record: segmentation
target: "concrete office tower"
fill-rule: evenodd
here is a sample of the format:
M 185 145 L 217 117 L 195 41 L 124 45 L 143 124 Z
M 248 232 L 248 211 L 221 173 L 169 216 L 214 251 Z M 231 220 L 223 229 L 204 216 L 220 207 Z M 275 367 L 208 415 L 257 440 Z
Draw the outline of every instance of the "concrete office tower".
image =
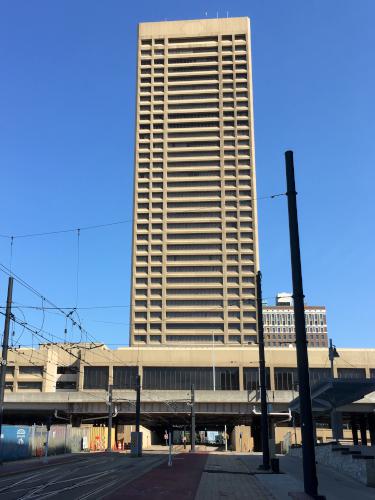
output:
M 131 327 L 131 344 L 156 344 L 191 345 L 195 343 L 246 344 L 256 340 L 255 273 L 257 269 L 257 229 L 250 38 L 249 18 L 231 18 L 167 22 L 145 23 L 139 24 L 138 47 L 136 132 Z
M 272 347 L 288 347 L 295 344 L 295 325 L 292 293 L 278 293 L 276 299 L 276 306 L 263 306 L 264 334 L 265 345 Z M 308 347 L 328 347 L 326 310 L 325 306 L 311 306 L 305 305 L 306 334 L 308 342 Z

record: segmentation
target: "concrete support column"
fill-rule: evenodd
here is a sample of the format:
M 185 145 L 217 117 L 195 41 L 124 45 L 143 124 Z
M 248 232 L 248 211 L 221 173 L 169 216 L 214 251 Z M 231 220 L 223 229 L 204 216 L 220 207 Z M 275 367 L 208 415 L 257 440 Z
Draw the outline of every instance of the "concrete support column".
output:
M 337 441 L 341 439 L 343 439 L 343 433 L 342 416 L 342 412 L 340 412 L 333 410 L 331 413 L 331 424 L 333 439 Z
M 353 445 L 358 445 L 358 429 L 357 420 L 356 416 L 352 414 L 351 417 L 352 436 L 353 440 Z
M 239 390 L 245 390 L 246 388 L 244 386 L 243 368 L 243 367 L 244 366 L 239 366 Z
M 363 413 L 360 417 L 360 426 L 361 442 L 362 446 L 367 446 L 367 428 L 366 415 L 364 414 Z
M 317 435 L 316 420 L 313 420 L 313 428 L 314 442 L 316 445 L 317 441 Z
M 373 413 L 368 413 L 367 416 L 368 423 L 370 436 L 370 440 L 371 446 L 375 446 L 375 414 Z

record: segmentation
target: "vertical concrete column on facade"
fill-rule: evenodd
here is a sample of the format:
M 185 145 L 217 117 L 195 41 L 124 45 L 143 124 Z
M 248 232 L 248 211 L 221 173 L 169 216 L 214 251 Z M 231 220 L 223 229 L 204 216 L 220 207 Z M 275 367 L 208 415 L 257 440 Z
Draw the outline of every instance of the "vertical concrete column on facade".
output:
M 142 365 L 138 365 L 138 374 L 141 378 L 141 390 L 143 386 L 143 367 Z
M 368 413 L 367 416 L 369 430 L 370 436 L 370 442 L 371 446 L 375 446 L 375 414 L 373 413 Z
M 42 392 L 55 392 L 56 388 L 57 373 L 58 357 L 57 353 L 55 349 L 48 349 L 47 351 L 44 350 L 43 356 L 46 360 L 43 362 L 43 366 L 44 372 L 43 370 Z
M 343 439 L 343 431 L 342 416 L 342 412 L 333 411 L 331 414 L 331 425 L 333 438 L 334 440 L 338 440 Z
M 108 370 L 109 368 L 108 379 L 108 383 L 109 385 L 113 385 L 113 364 L 111 360 L 111 363 L 109 365 Z
M 360 427 L 361 443 L 362 446 L 367 446 L 367 423 L 366 414 L 361 414 L 360 416 L 359 423 Z
M 274 368 L 273 363 L 270 367 L 269 365 L 270 381 L 270 388 L 273 392 L 275 390 L 274 373 Z
M 18 363 L 14 365 L 13 383 L 13 392 L 17 392 L 18 390 L 18 381 L 19 371 L 19 367 Z
M 317 443 L 317 432 L 316 421 L 317 420 L 313 419 L 313 428 L 314 442 Z
M 246 388 L 244 386 L 243 366 L 241 364 L 239 367 L 239 389 L 241 390 L 245 390 Z
M 168 186 L 167 182 L 168 160 L 168 107 L 169 103 L 168 78 L 168 65 L 169 39 L 166 35 L 164 39 L 164 70 L 163 74 L 164 78 L 163 123 L 163 192 L 163 206 L 162 213 L 167 214 L 167 198 Z M 161 299 L 162 303 L 161 314 L 161 327 L 162 343 L 166 343 L 167 333 L 166 324 L 167 326 L 167 271 L 167 242 L 167 223 L 165 219 L 162 222 L 163 226 L 162 235 L 162 295 Z M 153 53 L 153 62 L 155 57 Z M 151 140 L 154 140 L 153 135 Z
M 229 342 L 229 328 L 228 309 L 229 305 L 228 296 L 227 261 L 226 236 L 226 232 L 225 224 L 226 218 L 225 214 L 226 210 L 225 201 L 225 154 L 224 143 L 225 139 L 224 126 L 224 117 L 223 113 L 224 109 L 223 98 L 224 98 L 223 73 L 222 67 L 223 63 L 222 58 L 222 40 L 219 36 L 217 48 L 218 54 L 218 60 L 219 104 L 219 125 L 220 147 L 219 156 L 220 154 L 221 197 L 221 207 L 222 251 L 222 279 L 223 301 L 222 306 L 223 316 L 223 323 L 224 343 Z
M 352 414 L 351 417 L 351 423 L 352 433 L 353 445 L 358 445 L 358 424 L 357 420 L 356 415 Z
M 79 392 L 80 391 L 82 391 L 84 387 L 84 364 L 82 361 L 82 356 L 81 358 L 82 350 L 81 350 L 77 352 L 77 355 L 79 359 L 78 370 L 79 370 L 77 374 L 78 378 L 78 384 L 77 384 Z

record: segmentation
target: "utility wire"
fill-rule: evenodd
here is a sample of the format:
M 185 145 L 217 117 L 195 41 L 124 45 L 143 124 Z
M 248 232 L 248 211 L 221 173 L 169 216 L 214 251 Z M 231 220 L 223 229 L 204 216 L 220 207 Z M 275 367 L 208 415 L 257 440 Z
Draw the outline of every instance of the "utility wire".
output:
M 52 235 L 75 232 L 79 229 L 77 228 L 69 228 L 71 229 L 48 231 L 46 232 L 32 233 L 16 235 L 11 236 L 11 235 L 0 234 L 0 237 L 5 238 L 11 239 L 11 238 L 15 239 L 28 238 Z M 93 230 L 112 226 L 119 225 L 131 222 L 135 219 L 124 219 L 126 220 L 121 220 L 108 223 L 80 227 L 79 230 L 82 231 Z
M 73 318 L 71 313 L 68 313 L 64 310 L 45 297 L 38 291 L 25 281 L 14 273 L 11 273 L 15 281 L 40 298 L 42 299 L 43 303 L 43 309 L 44 307 L 44 302 L 48 303 L 54 309 L 61 312 L 65 317 L 71 321 L 72 325 L 78 327 L 81 333 L 85 333 L 87 336 L 92 338 L 95 343 L 96 340 L 87 330 L 82 327 L 82 325 Z M 0 270 L 6 274 L 6 275 L 11 276 L 10 271 L 7 267 L 0 263 Z M 74 308 L 71 309 L 74 311 Z
M 117 221 L 106 223 L 94 225 L 83 226 L 61 230 L 56 230 L 44 232 L 22 234 L 18 235 L 14 235 L 0 234 L 0 237 L 4 238 L 13 239 L 29 238 L 53 235 L 73 232 L 80 231 L 94 230 L 117 225 L 133 222 L 136 218 L 132 218 L 128 219 L 120 220 Z M 279 193 L 277 194 L 269 195 L 255 198 L 250 201 L 256 201 L 268 199 L 274 199 L 282 196 L 286 196 L 286 193 Z
M 107 305 L 87 306 L 83 306 L 75 308 L 72 306 L 51 307 L 47 307 L 43 308 L 47 311 L 56 310 L 84 310 L 107 309 L 124 308 L 135 307 L 135 304 L 128 304 L 124 305 Z M 228 302 L 234 300 L 244 301 L 249 300 L 255 300 L 255 298 L 249 297 L 244 298 L 239 296 L 229 299 L 225 299 L 219 298 L 216 300 L 220 300 L 223 302 Z M 26 309 L 30 309 L 41 310 L 40 306 L 26 305 L 15 303 L 21 308 Z M 212 308 L 212 311 L 215 310 L 227 307 L 228 306 L 216 306 L 216 308 Z M 263 297 L 264 300 L 269 299 L 274 299 L 275 296 Z M 5 309 L 5 306 L 0 306 L 0 309 Z M 263 306 L 266 307 L 275 307 L 273 306 Z M 182 300 L 188 300 L 187 298 Z M 194 298 L 191 299 L 194 300 Z
M 44 309 L 44 302 L 47 302 L 53 308 L 61 312 L 65 317 L 71 321 L 72 325 L 78 327 L 81 335 L 80 342 L 82 339 L 82 333 L 86 334 L 86 342 L 89 338 L 92 342 L 101 344 L 96 338 L 87 331 L 87 329 L 83 328 L 79 317 L 77 312 L 79 323 L 73 318 L 71 313 L 75 310 L 74 309 L 69 313 L 67 313 L 51 301 L 45 297 L 38 291 L 24 280 L 15 274 L 13 272 L 13 277 L 16 282 L 20 284 L 33 293 L 42 299 L 42 306 Z M 7 267 L 0 263 L 0 270 L 9 276 L 10 276 L 10 271 Z M 121 364 L 123 361 L 115 355 L 114 356 Z M 36 331 L 31 330 L 31 333 L 37 334 Z M 48 341 L 49 339 L 43 337 L 44 340 Z M 53 334 L 49 334 L 53 336 Z M 27 327 L 24 328 L 28 329 Z M 84 347 L 81 348 L 85 349 Z

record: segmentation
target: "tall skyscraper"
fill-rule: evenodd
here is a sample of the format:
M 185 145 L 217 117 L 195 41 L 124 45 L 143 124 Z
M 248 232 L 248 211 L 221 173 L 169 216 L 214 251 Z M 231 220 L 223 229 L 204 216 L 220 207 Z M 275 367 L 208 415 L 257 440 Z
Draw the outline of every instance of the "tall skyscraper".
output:
M 138 47 L 136 131 L 131 326 L 131 344 L 169 344 L 220 343 L 247 344 L 256 340 L 255 273 L 257 269 L 257 225 L 250 39 L 249 18 L 230 18 L 148 23 L 139 24 Z

